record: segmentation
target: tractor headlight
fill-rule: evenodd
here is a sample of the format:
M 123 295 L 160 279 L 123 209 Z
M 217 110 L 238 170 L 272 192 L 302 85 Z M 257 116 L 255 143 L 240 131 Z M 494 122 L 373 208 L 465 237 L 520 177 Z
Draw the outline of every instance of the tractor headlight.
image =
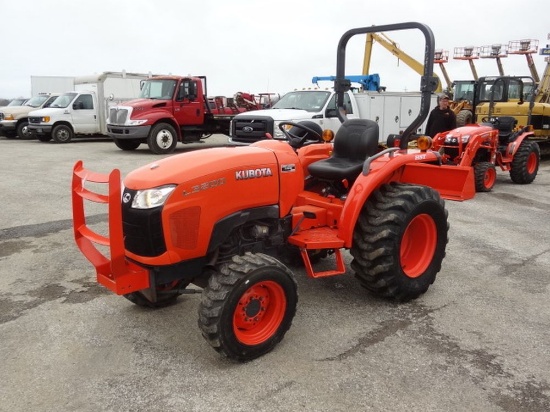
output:
M 462 141 L 463 144 L 467 143 L 469 141 L 470 135 L 465 135 L 461 137 Z
M 149 209 L 163 205 L 169 196 L 174 190 L 176 186 L 174 185 L 170 185 L 144 190 L 138 190 L 132 202 L 132 208 L 139 209 Z

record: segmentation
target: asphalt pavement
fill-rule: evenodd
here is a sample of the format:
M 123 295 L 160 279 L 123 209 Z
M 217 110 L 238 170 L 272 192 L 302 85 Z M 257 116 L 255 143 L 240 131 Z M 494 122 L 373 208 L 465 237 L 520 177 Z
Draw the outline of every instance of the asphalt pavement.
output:
M 449 212 L 450 239 L 441 272 L 427 293 L 411 303 L 399 304 L 376 298 L 359 286 L 350 269 L 344 276 L 310 280 L 301 268 L 294 268 L 299 287 L 298 310 L 291 329 L 273 352 L 243 365 L 221 357 L 204 340 L 197 325 L 200 294 L 182 296 L 175 305 L 153 311 L 139 307 L 97 285 L 93 268 L 76 247 L 72 231 L 70 189 L 72 165 L 80 158 L 89 169 L 105 173 L 116 167 L 123 173 L 163 157 L 151 154 L 145 145 L 132 152 L 121 151 L 109 140 L 77 140 L 66 145 L 0 138 L 0 408 L 1 412 L 58 411 L 420 411 L 475 411 L 550 411 L 550 158 L 543 159 L 536 179 L 531 185 L 512 184 L 507 172 L 499 171 L 495 189 L 464 202 L 446 201 Z M 225 136 L 216 135 L 199 144 L 179 145 L 175 153 L 226 144 Z M 97 214 L 94 219 L 100 223 L 104 216 Z

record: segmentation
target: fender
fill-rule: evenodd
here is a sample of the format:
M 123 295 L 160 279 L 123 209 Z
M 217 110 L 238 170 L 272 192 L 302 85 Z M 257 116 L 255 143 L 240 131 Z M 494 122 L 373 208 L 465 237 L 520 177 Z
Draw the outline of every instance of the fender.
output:
M 506 152 L 506 156 L 510 158 L 513 158 L 521 145 L 521 144 L 525 139 L 534 138 L 535 138 L 535 136 L 534 132 L 530 131 L 528 132 L 524 132 L 515 137 L 513 141 L 512 141 L 507 145 Z
M 469 167 L 440 165 L 440 156 L 438 152 L 402 151 L 391 153 L 387 153 L 388 150 L 394 150 L 398 148 L 391 148 L 380 153 L 381 157 L 367 159 L 368 169 L 357 178 L 351 189 L 341 214 L 342 218 L 338 228 L 338 237 L 344 240 L 344 246 L 350 248 L 352 244 L 353 231 L 362 208 L 369 196 L 373 194 L 381 185 L 394 181 L 430 186 L 439 192 L 442 198 L 456 200 L 466 200 L 475 197 L 475 184 L 473 168 Z

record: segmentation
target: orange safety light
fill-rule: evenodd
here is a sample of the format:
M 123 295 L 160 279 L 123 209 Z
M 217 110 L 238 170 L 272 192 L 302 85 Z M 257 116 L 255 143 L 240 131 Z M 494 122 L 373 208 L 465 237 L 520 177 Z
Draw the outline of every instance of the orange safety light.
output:
M 322 138 L 324 142 L 331 142 L 334 138 L 334 133 L 332 130 L 328 129 L 326 130 L 324 130 L 322 134 Z
M 433 141 L 431 137 L 423 135 L 424 136 L 420 136 L 417 140 L 417 148 L 424 152 L 431 148 L 432 146 Z

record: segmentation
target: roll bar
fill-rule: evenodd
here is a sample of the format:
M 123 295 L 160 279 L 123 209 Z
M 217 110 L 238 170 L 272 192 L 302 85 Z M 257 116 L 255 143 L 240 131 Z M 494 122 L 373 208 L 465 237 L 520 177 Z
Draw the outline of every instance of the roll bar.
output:
M 339 42 L 337 47 L 336 78 L 334 82 L 334 87 L 336 94 L 337 116 L 342 123 L 347 119 L 344 104 L 344 93 L 350 89 L 350 81 L 345 78 L 345 66 L 346 46 L 351 37 L 359 34 L 416 29 L 420 30 L 424 35 L 426 44 L 425 48 L 424 63 L 424 72 L 421 78 L 420 90 L 421 92 L 421 102 L 420 113 L 406 129 L 401 136 L 400 149 L 406 149 L 411 135 L 419 128 L 427 117 L 430 110 L 431 94 L 437 89 L 438 79 L 434 76 L 433 67 L 433 63 L 435 49 L 435 40 L 432 30 L 426 25 L 416 22 L 407 22 L 403 23 L 367 27 L 352 29 L 344 33 Z

